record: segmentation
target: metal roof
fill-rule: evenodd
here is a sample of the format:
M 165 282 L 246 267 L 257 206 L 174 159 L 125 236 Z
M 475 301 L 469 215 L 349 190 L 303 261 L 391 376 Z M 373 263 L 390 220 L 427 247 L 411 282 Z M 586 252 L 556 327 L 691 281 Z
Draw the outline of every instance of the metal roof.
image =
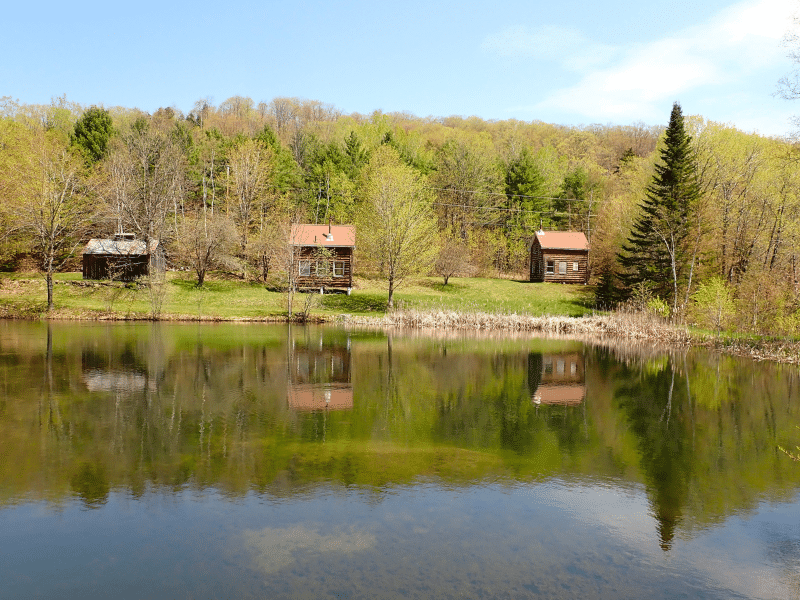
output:
M 586 236 L 581 232 L 547 231 L 537 231 L 535 238 L 539 241 L 541 248 L 546 249 L 587 250 L 589 246 Z
M 291 227 L 291 244 L 297 246 L 349 247 L 355 247 L 355 227 L 351 225 L 320 225 L 298 224 Z
M 144 240 L 118 239 L 91 239 L 83 250 L 83 254 L 95 254 L 122 255 L 132 256 L 149 254 L 147 253 Z M 159 240 L 150 240 L 150 253 L 154 252 L 159 244 Z

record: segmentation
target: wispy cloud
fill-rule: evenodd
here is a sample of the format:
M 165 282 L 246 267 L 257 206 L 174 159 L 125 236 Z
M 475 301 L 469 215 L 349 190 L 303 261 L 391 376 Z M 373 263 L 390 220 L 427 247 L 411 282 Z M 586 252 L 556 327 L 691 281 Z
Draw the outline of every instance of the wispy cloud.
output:
M 580 32 L 543 29 L 532 31 L 517 28 L 487 38 L 481 46 L 502 56 L 520 56 L 536 52 L 539 57 L 549 59 L 578 72 L 579 77 L 573 85 L 555 91 L 529 109 L 533 111 L 552 109 L 579 114 L 595 120 L 628 118 L 645 119 L 657 118 L 663 110 L 663 103 L 705 86 L 719 86 L 733 93 L 737 84 L 745 85 L 747 77 L 785 62 L 786 49 L 779 42 L 789 27 L 797 6 L 793 0 L 749 0 L 729 6 L 707 22 L 688 27 L 669 36 L 642 44 L 602 45 L 586 39 Z M 574 67 L 581 64 L 585 70 Z M 550 53 L 543 52 L 546 45 Z
M 579 31 L 553 26 L 544 26 L 535 30 L 524 26 L 514 26 L 486 37 L 480 46 L 483 50 L 508 59 L 533 59 L 555 61 L 565 68 L 574 71 L 580 71 L 603 64 L 611 59 L 618 53 L 618 49 L 610 45 L 592 42 Z

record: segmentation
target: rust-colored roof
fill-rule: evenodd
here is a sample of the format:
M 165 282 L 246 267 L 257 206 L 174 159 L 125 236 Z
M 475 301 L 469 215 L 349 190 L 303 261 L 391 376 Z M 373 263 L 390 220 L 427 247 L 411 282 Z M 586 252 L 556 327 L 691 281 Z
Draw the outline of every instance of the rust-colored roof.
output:
M 355 247 L 355 227 L 351 225 L 320 225 L 298 224 L 292 226 L 291 233 L 291 244 L 298 246 L 315 246 L 317 245 L 327 247 Z
M 587 238 L 583 233 L 579 232 L 549 231 L 543 232 L 541 231 L 536 233 L 536 237 L 539 241 L 540 245 L 543 249 L 558 249 L 581 250 L 588 250 L 589 246 Z
M 289 386 L 288 393 L 288 404 L 290 409 L 298 411 L 331 410 L 345 410 L 353 408 L 353 389 L 350 385 L 345 386 L 333 384 L 298 384 Z
M 585 397 L 586 389 L 584 385 L 551 385 L 541 384 L 536 390 L 532 398 L 533 404 L 560 405 L 573 405 L 580 404 Z

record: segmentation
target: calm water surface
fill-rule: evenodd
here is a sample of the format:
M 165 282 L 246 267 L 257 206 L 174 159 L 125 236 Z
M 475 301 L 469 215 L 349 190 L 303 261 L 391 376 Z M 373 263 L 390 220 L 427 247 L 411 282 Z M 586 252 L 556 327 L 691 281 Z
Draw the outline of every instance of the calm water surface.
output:
M 800 467 L 776 449 L 800 445 L 800 377 L 797 367 L 763 364 L 696 351 L 668 353 L 622 345 L 590 346 L 575 341 L 373 332 L 257 325 L 85 325 L 0 322 L 0 598 L 800 598 Z

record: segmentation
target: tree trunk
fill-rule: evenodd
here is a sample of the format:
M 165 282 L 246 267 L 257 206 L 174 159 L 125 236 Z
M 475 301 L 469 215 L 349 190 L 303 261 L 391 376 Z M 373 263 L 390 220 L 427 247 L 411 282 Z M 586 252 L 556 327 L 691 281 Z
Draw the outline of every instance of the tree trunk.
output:
M 49 311 L 53 310 L 54 306 L 53 295 L 53 282 L 52 273 L 48 272 L 46 276 L 47 286 L 47 310 Z
M 53 310 L 54 306 L 53 291 L 53 261 L 52 256 L 49 256 L 46 261 L 45 266 L 46 276 L 47 298 L 47 308 L 48 312 Z

